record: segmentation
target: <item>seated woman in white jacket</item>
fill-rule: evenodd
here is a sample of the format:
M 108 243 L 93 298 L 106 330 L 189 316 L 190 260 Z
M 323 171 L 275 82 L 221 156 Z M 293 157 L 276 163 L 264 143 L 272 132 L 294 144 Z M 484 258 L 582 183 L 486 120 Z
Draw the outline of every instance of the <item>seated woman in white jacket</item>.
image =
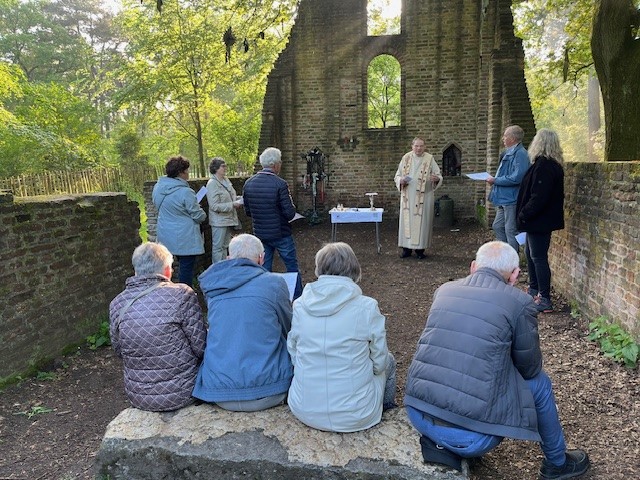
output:
M 377 301 L 364 295 L 357 284 L 361 277 L 361 267 L 351 247 L 342 242 L 328 244 L 318 251 L 315 258 L 317 281 L 306 285 L 302 294 L 293 304 L 292 328 L 288 336 L 288 348 L 294 368 L 294 375 L 288 396 L 288 404 L 294 415 L 306 425 L 325 431 L 352 432 L 369 428 L 380 422 L 384 403 L 385 409 L 394 406 L 396 362 L 386 345 L 385 318 L 379 310 Z

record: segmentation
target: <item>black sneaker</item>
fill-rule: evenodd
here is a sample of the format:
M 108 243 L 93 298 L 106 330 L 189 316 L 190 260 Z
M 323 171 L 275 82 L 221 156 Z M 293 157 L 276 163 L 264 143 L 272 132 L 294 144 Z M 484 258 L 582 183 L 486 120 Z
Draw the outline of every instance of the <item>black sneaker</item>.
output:
M 403 246 L 400 256 L 400 258 L 407 258 L 411 256 L 412 254 L 412 250 L 407 248 L 404 248 Z
M 559 467 L 548 463 L 546 459 L 543 462 L 539 472 L 539 480 L 561 480 L 573 478 L 583 474 L 590 468 L 590 462 L 587 453 L 581 450 L 570 450 L 565 453 L 566 458 L 563 466 Z

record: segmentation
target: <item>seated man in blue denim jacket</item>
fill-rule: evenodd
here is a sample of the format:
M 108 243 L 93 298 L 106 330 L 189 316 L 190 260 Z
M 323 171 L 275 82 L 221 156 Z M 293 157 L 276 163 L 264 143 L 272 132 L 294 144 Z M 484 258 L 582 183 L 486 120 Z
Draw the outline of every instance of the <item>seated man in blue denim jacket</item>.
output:
M 543 370 L 537 325 L 537 309 L 531 297 L 514 286 L 519 274 L 519 256 L 507 243 L 496 241 L 481 246 L 471 266 L 471 274 L 463 279 L 444 284 L 436 291 L 425 329 L 418 343 L 417 350 L 409 369 L 404 401 L 410 421 L 422 436 L 420 441 L 425 461 L 445 464 L 461 470 L 461 458 L 479 457 L 498 445 L 504 437 L 540 442 L 544 457 L 539 475 L 539 479 L 566 479 L 582 475 L 590 466 L 587 454 L 581 450 L 567 451 L 550 380 Z
M 496 207 L 496 215 L 492 226 L 495 233 L 496 239 L 508 243 L 518 252 L 519 245 L 515 237 L 518 233 L 516 222 L 516 207 L 518 192 L 523 178 L 530 166 L 527 150 L 523 147 L 522 142 L 524 135 L 522 128 L 513 124 L 505 129 L 502 140 L 506 148 L 500 155 L 500 162 L 495 177 L 489 177 L 486 181 L 492 186 L 489 196 L 489 201 Z

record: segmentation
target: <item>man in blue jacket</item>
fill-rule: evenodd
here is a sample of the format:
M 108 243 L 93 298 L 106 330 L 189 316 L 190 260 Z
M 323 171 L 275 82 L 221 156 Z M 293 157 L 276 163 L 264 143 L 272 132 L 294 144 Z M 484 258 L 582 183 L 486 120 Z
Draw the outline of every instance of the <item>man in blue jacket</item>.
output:
M 464 279 L 444 284 L 436 291 L 425 328 L 418 343 L 417 350 L 409 369 L 404 401 L 410 421 L 422 436 L 420 440 L 425 461 L 445 464 L 461 470 L 461 458 L 479 457 L 496 447 L 504 437 L 540 442 L 544 457 L 539 475 L 540 479 L 566 479 L 582 475 L 590 466 L 587 454 L 581 450 L 567 451 L 550 380 L 543 370 L 537 326 L 537 308 L 531 297 L 514 286 L 520 271 L 518 254 L 506 242 L 494 241 L 481 246 L 471 266 L 471 274 Z
M 265 270 L 261 265 L 264 259 L 264 249 L 259 239 L 250 234 L 240 234 L 230 241 L 228 259 L 214 264 L 199 276 L 199 283 L 207 301 L 209 327 L 203 361 L 197 374 L 193 396 L 207 402 L 215 403 L 222 408 L 234 411 L 252 411 L 263 410 L 280 404 L 285 400 L 293 375 L 293 368 L 287 349 L 287 335 L 291 328 L 292 308 L 286 283 L 283 278 Z
M 513 124 L 505 129 L 502 140 L 506 148 L 500 155 L 500 162 L 495 177 L 490 176 L 486 181 L 492 186 L 489 196 L 489 200 L 496 208 L 496 213 L 493 225 L 496 239 L 508 243 L 518 252 L 519 245 L 515 237 L 518 233 L 516 222 L 516 206 L 518 193 L 521 182 L 530 165 L 527 152 L 521 143 L 524 136 L 522 128 Z
M 252 218 L 254 235 L 261 240 L 265 250 L 264 267 L 271 272 L 273 260 L 274 251 L 277 250 L 288 272 L 298 272 L 296 285 L 293 299 L 298 298 L 302 293 L 302 283 L 297 260 L 296 249 L 292 234 L 290 222 L 296 214 L 295 206 L 292 200 L 287 182 L 278 176 L 282 167 L 281 150 L 269 146 L 259 157 L 263 169 L 246 181 L 243 192 L 243 197 L 245 213 Z

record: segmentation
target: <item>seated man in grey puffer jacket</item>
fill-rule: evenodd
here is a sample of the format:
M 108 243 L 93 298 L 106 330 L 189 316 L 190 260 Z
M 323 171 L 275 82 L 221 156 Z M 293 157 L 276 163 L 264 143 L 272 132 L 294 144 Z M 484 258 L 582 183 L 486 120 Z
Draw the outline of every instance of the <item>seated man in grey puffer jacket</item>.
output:
M 420 440 L 424 461 L 445 464 L 461 470 L 461 458 L 479 457 L 496 447 L 504 437 L 540 442 L 545 458 L 540 469 L 539 479 L 566 479 L 582 475 L 589 467 L 588 455 L 582 450 L 567 451 L 550 380 L 543 370 L 537 325 L 537 309 L 532 297 L 514 287 L 520 270 L 518 253 L 506 243 L 494 240 L 481 246 L 471 266 L 471 274 L 464 279 L 444 284 L 436 291 L 425 328 L 418 343 L 417 350 L 409 369 L 404 401 L 410 421 L 422 436 Z
M 190 404 L 193 400 L 191 395 L 199 365 L 203 357 L 206 338 L 206 330 L 203 315 L 195 293 L 188 285 L 170 282 L 173 257 L 167 248 L 160 244 L 150 242 L 142 244 L 135 249 L 132 258 L 135 275 L 127 279 L 125 290 L 110 303 L 110 334 L 114 351 L 123 359 L 125 391 L 129 400 L 134 407 L 150 411 L 171 411 Z

